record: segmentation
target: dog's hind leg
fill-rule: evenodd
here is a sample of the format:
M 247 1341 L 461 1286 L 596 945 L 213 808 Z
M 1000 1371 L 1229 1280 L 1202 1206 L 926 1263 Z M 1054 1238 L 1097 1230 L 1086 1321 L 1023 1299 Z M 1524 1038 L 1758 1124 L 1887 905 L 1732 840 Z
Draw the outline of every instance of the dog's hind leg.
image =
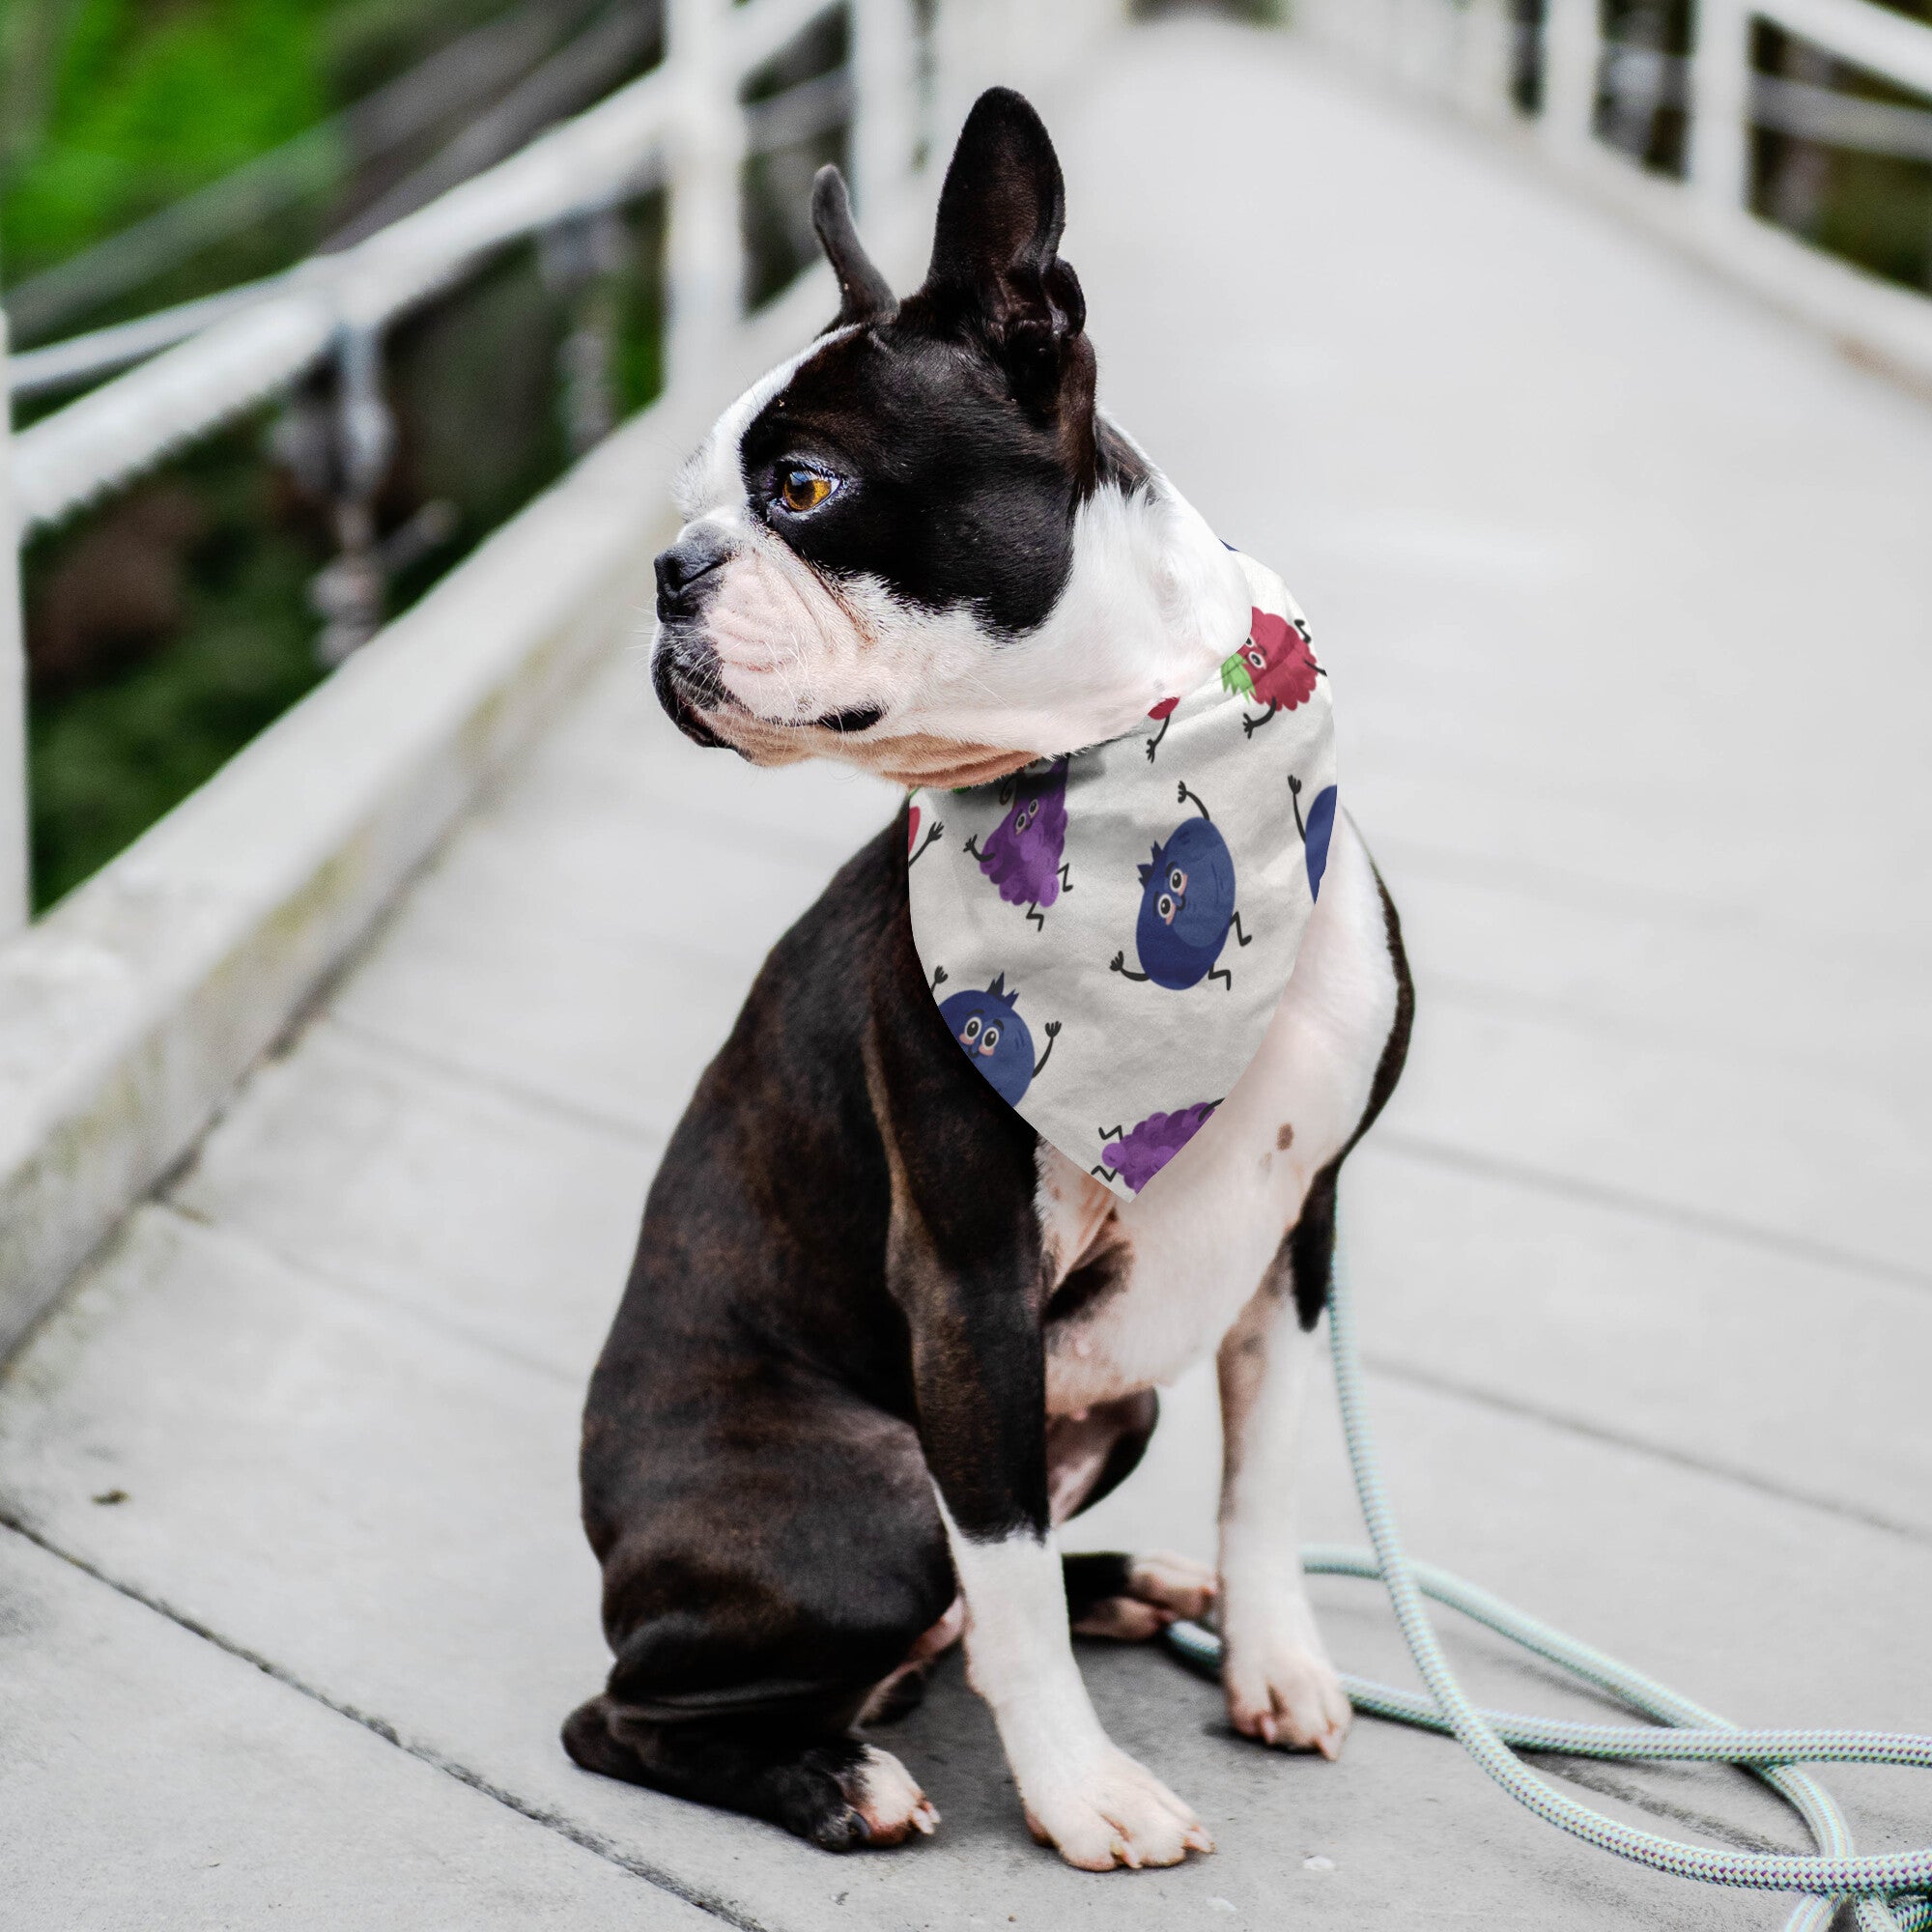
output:
M 1129 1553 L 1110 1551 L 1070 1554 L 1062 1558 L 1070 1625 L 1075 1634 L 1133 1642 L 1150 1638 L 1178 1617 L 1199 1617 L 1211 1605 L 1217 1588 L 1213 1568 L 1166 1552 Z M 1094 1406 L 1078 1415 L 1049 1418 L 1047 1439 L 1050 1500 L 1056 1523 L 1092 1507 L 1124 1481 L 1141 1461 L 1159 1416 L 1156 1392 L 1149 1390 Z
M 582 1705 L 565 1722 L 561 1738 L 570 1756 L 583 1769 L 768 1820 L 830 1851 L 896 1845 L 913 1833 L 931 1833 L 939 1816 L 906 1769 L 892 1755 L 838 1729 L 791 1729 L 761 1716 L 655 1721 L 603 1694 Z
M 1199 1618 L 1214 1604 L 1217 1580 L 1212 1567 L 1170 1552 L 1154 1551 L 1134 1555 L 1110 1551 L 1066 1555 L 1063 1561 L 1071 1628 L 1076 1634 L 1133 1643 L 1151 1638 L 1179 1617 Z
M 957 1594 L 941 1521 L 912 1427 L 814 1379 L 754 1368 L 721 1372 L 705 1391 L 734 1423 L 730 1433 L 666 1430 L 637 1406 L 675 1398 L 651 1379 L 650 1357 L 630 1351 L 628 1330 L 600 1365 L 584 1430 L 585 1520 L 605 1573 L 604 1621 L 615 1657 L 604 1693 L 581 1706 L 563 1724 L 564 1748 L 584 1769 L 768 1820 L 833 1852 L 897 1843 L 938 1822 L 916 1780 L 895 1759 L 852 1734 L 875 1690 L 918 1651 Z

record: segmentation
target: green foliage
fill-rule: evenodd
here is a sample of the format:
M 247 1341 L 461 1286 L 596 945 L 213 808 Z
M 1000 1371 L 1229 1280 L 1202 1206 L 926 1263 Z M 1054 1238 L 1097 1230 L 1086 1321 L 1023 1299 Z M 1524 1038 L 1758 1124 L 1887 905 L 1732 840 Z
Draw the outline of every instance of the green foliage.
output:
M 0 276 L 15 283 L 296 137 L 505 5 L 505 0 L 0 0 Z
M 207 521 L 185 559 L 184 622 L 168 647 L 115 676 L 34 698 L 29 707 L 29 771 L 36 904 L 48 906 L 178 803 L 320 679 L 302 587 L 323 557 L 320 549 L 269 512 L 270 476 L 259 456 L 260 420 L 200 446 L 167 472 L 190 488 Z M 26 558 L 29 594 L 79 532 L 61 531 L 33 546 Z
M 327 115 L 331 106 L 321 69 L 319 26 L 332 0 L 183 0 L 162 8 L 137 0 L 15 0 L 15 4 L 67 20 L 67 30 L 43 62 L 40 137 L 29 152 L 14 156 L 0 212 L 9 280 L 14 280 L 113 232 L 292 137 Z

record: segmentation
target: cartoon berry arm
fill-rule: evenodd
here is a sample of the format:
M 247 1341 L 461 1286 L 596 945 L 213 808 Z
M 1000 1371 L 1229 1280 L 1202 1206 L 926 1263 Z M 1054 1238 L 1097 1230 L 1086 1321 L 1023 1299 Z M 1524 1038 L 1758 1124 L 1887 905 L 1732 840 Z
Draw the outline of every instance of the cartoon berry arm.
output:
M 1297 831 L 1305 844 L 1307 836 L 1299 806 L 1299 799 L 1302 789 L 1301 781 L 1291 773 L 1288 778 L 1288 783 L 1292 796 Z
M 1035 1066 L 1033 1077 L 1037 1078 L 1043 1069 L 1050 1059 L 1054 1044 L 1062 1029 L 1062 1023 L 1058 1020 L 1046 1023 L 1043 1030 L 1047 1037 L 1047 1046 Z
M 1178 785 L 1178 803 L 1184 804 L 1191 801 L 1200 811 L 1203 818 L 1211 820 L 1211 814 L 1198 794 L 1193 793 L 1183 781 Z
M 1124 967 L 1124 954 L 1122 951 L 1116 952 L 1110 964 L 1110 971 L 1120 974 L 1125 979 L 1139 982 L 1147 982 L 1151 977 L 1149 974 L 1132 972 Z
M 934 970 L 931 982 L 931 990 L 936 994 L 939 986 L 945 982 L 949 977 L 943 966 L 937 966 Z
M 943 822 L 935 821 L 928 829 L 925 838 L 917 850 L 913 852 L 907 862 L 909 866 L 917 862 L 940 838 L 944 830 Z
M 962 849 L 966 854 L 980 860 L 983 856 L 977 844 L 977 835 L 969 835 L 964 842 Z
M 1238 910 L 1236 910 L 1231 917 L 1231 929 L 1240 947 L 1245 947 L 1252 943 L 1253 936 L 1245 933 Z
M 1065 862 L 1061 865 L 1059 871 L 1062 889 L 1070 892 L 1072 888 L 1070 878 L 1070 862 Z
M 1266 711 L 1258 718 L 1242 712 L 1242 724 L 1244 737 L 1251 738 L 1255 731 L 1273 720 L 1279 709 L 1279 705 L 1270 698 Z

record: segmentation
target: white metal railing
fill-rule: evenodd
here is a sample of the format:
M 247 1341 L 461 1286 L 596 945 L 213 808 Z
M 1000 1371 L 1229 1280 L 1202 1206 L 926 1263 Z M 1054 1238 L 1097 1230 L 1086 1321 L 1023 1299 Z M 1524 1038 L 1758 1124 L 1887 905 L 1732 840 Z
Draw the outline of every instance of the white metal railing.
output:
M 1932 385 L 1932 299 L 1886 282 L 1756 216 L 1750 206 L 1750 140 L 1755 129 L 1918 159 L 1932 159 L 1932 108 L 1875 102 L 1754 70 L 1752 31 L 1758 21 L 1785 30 L 1829 58 L 1932 101 L 1932 27 L 1867 0 L 1696 0 L 1694 50 L 1685 58 L 1613 43 L 1605 37 L 1602 0 L 1542 0 L 1531 22 L 1508 0 L 1294 0 L 1295 26 L 1396 81 L 1480 119 L 1502 123 L 1521 118 L 1516 91 L 1525 50 L 1533 51 L 1540 101 L 1531 125 L 1544 152 L 1782 305 L 1922 385 Z M 1609 152 L 1599 107 L 1633 94 L 1688 111 L 1690 136 L 1682 179 L 1639 171 Z
M 110 369 L 138 355 L 149 358 L 14 436 L 0 435 L 0 942 L 25 923 L 28 902 L 23 649 L 17 581 L 17 543 L 146 471 L 172 452 L 281 392 L 331 357 L 338 371 L 337 430 L 348 478 L 336 513 L 343 553 L 326 588 L 349 610 L 348 634 L 359 638 L 371 624 L 371 500 L 388 456 L 389 432 L 380 375 L 384 328 L 508 243 L 594 218 L 652 185 L 668 189 L 664 406 L 674 415 L 735 363 L 742 331 L 741 169 L 748 156 L 842 122 L 849 124 L 855 205 L 870 219 L 893 209 L 921 157 L 982 83 L 1045 77 L 1125 15 L 1124 0 L 665 0 L 665 59 L 650 72 L 501 161 L 361 241 L 247 288 L 34 355 L 35 381 Z M 847 17 L 847 68 L 751 108 L 741 102 L 745 81 L 815 22 L 839 10 Z M 4 327 L 0 329 L 0 400 L 9 395 Z
M 391 322 L 508 243 L 592 216 L 656 185 L 671 188 L 667 258 L 666 392 L 702 387 L 741 319 L 740 167 L 746 156 L 851 117 L 856 199 L 862 210 L 885 205 L 912 167 L 918 130 L 921 10 L 908 0 L 667 0 L 665 59 L 655 70 L 501 161 L 362 241 L 260 283 L 90 339 L 35 353 L 36 377 L 88 372 L 146 354 L 151 358 L 8 440 L 0 450 L 0 530 L 14 528 L 0 567 L 0 939 L 25 922 L 27 892 L 22 643 L 16 545 L 335 358 L 351 501 L 337 512 L 346 555 L 370 544 L 367 505 L 388 458 L 389 434 L 380 377 L 381 334 Z M 849 16 L 850 70 L 750 110 L 740 105 L 743 81 L 813 23 L 839 7 Z M 353 604 L 369 575 L 350 567 L 334 582 Z M 0 397 L 7 395 L 5 337 L 0 334 Z

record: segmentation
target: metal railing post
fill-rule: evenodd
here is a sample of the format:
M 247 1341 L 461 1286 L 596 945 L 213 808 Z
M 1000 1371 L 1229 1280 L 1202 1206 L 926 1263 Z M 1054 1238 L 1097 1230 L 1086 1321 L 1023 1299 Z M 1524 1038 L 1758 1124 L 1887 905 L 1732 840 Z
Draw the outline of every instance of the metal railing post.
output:
M 668 316 L 666 346 L 667 386 L 706 388 L 725 337 L 740 312 L 743 254 L 739 204 L 739 175 L 744 150 L 744 117 L 738 99 L 738 76 L 724 68 L 725 0 L 668 0 L 666 69 L 675 89 L 680 113 L 670 142 L 669 213 L 666 251 Z
M 1692 109 L 1689 185 L 1709 216 L 1719 220 L 1737 217 L 1746 209 L 1749 167 L 1750 9 L 1747 0 L 1698 0 L 1692 75 Z
M 28 781 L 25 733 L 25 664 L 18 551 L 20 533 L 12 496 L 12 414 L 6 377 L 8 355 L 7 319 L 0 311 L 0 942 L 25 926 L 29 913 Z
M 1592 141 L 1602 49 L 1601 0 L 1548 0 L 1544 28 L 1544 76 L 1540 126 L 1545 140 L 1556 151 L 1576 152 Z

